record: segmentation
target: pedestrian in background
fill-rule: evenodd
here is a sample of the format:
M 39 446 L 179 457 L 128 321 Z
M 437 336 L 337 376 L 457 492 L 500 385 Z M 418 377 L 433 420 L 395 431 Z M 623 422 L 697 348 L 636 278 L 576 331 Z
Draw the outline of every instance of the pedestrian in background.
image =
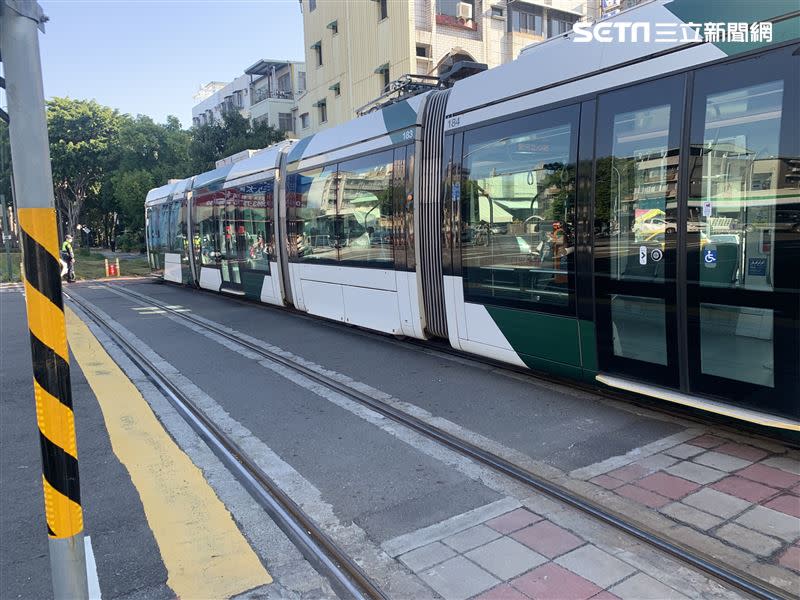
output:
M 72 236 L 67 234 L 61 248 L 61 259 L 67 269 L 62 268 L 62 276 L 66 274 L 68 283 L 75 281 L 74 263 L 75 263 L 74 251 L 72 245 Z

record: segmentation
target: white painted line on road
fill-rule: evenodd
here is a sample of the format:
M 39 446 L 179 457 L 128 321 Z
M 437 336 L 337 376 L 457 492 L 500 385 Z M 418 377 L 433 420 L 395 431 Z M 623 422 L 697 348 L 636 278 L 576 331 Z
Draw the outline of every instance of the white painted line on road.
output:
M 102 599 L 95 558 L 91 542 L 91 538 L 87 534 L 84 539 L 88 587 L 88 591 L 90 600 L 100 600 Z

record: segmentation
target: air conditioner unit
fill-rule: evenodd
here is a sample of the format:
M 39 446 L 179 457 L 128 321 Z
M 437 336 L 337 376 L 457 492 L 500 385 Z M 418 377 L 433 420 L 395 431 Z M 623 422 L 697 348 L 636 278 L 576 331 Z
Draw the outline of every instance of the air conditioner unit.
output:
M 466 2 L 459 2 L 457 5 L 457 9 L 456 13 L 457 17 L 466 21 L 468 20 L 472 20 L 473 16 L 473 6 Z

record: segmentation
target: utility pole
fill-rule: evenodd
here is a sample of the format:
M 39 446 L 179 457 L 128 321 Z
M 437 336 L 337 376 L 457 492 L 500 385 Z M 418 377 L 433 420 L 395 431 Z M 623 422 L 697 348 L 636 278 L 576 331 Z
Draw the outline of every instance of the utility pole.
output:
M 6 78 L 9 120 L 9 133 L 14 175 L 13 180 L 24 265 L 24 284 L 33 363 L 33 383 L 41 449 L 44 499 L 54 597 L 58 600 L 88 600 L 88 592 L 74 417 L 72 405 L 68 352 L 60 275 L 59 246 L 37 30 L 46 20 L 37 2 L 30 0 L 0 0 L 0 50 Z

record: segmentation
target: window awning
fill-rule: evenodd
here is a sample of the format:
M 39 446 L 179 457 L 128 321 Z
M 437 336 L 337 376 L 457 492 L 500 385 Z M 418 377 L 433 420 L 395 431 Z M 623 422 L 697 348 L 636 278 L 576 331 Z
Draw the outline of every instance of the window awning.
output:
M 313 50 L 321 48 L 321 42 L 316 42 L 309 47 Z
M 322 99 L 313 104 L 314 107 L 317 107 L 326 106 L 327 102 L 326 99 Z
M 374 73 L 378 74 L 382 74 L 385 72 L 389 71 L 389 63 L 385 63 L 375 69 Z
M 334 30 L 338 30 L 338 21 L 336 20 L 333 21 L 327 24 L 326 28 Z
M 331 85 L 328 89 L 330 90 L 338 93 L 340 90 L 340 83 L 338 83 Z

